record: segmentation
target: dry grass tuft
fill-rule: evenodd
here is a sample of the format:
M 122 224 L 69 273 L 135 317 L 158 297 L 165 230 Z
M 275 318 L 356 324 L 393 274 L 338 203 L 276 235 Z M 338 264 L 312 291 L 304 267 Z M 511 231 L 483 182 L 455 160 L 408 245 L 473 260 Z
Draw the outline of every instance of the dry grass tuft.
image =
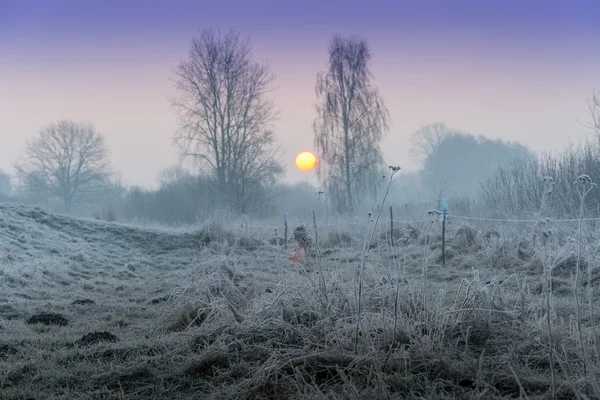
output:
M 104 330 L 103 332 L 93 332 L 85 335 L 75 342 L 76 345 L 83 346 L 87 346 L 95 344 L 102 342 L 115 342 L 119 339 L 113 334 Z
M 354 239 L 350 233 L 344 232 L 340 232 L 332 231 L 328 233 L 328 238 L 326 246 L 331 247 L 342 247 L 351 245 L 354 243 Z

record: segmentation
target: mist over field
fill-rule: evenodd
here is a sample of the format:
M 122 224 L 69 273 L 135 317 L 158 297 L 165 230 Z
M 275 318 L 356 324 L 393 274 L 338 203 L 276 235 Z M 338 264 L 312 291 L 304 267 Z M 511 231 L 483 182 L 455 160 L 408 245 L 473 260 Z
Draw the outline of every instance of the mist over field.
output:
M 81 3 L 69 0 L 53 1 L 1 1 L 0 7 L 0 399 L 507 399 L 600 399 L 599 266 L 600 244 L 600 53 L 592 51 L 600 36 L 600 5 L 590 0 L 537 2 L 489 1 L 274 2 L 270 1 Z

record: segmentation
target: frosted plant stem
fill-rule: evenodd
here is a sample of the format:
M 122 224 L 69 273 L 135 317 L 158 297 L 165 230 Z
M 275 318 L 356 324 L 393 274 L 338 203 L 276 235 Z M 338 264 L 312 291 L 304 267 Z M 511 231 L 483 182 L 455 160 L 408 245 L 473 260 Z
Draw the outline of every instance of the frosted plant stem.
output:
M 391 169 L 390 176 L 382 202 L 379 208 L 377 216 L 369 237 L 364 246 L 361 261 L 359 273 L 359 281 L 357 305 L 357 320 L 355 334 L 355 347 L 354 345 L 355 354 L 358 350 L 358 344 L 361 321 L 362 313 L 362 300 L 364 276 L 364 272 L 367 256 L 368 258 L 369 248 L 375 233 L 376 228 L 381 215 L 382 210 L 389 192 L 389 189 L 391 185 L 393 176 L 397 169 L 389 168 Z

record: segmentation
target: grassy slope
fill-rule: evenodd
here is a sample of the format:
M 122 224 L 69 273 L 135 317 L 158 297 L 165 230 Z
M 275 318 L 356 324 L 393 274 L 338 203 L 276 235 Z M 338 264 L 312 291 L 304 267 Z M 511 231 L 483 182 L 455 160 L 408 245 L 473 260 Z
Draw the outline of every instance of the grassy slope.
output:
M 283 250 L 256 238 L 238 237 L 212 226 L 189 230 L 152 229 L 53 215 L 23 206 L 0 204 L 0 398 L 64 399 L 83 398 L 508 398 L 513 397 L 550 398 L 551 388 L 548 335 L 541 293 L 542 265 L 533 248 L 520 240 L 523 233 L 500 232 L 500 238 L 470 240 L 450 226 L 449 259 L 446 269 L 440 266 L 438 239 L 409 238 L 407 243 L 390 248 L 384 242 L 370 250 L 364 281 L 363 310 L 356 339 L 356 269 L 360 262 L 360 238 L 345 244 L 333 233 L 322 247 L 326 292 L 320 291 L 316 262 L 292 264 L 285 261 Z M 573 322 L 571 244 L 558 239 L 550 255 L 567 254 L 554 263 L 552 324 L 558 397 L 573 398 L 577 393 L 599 394 L 593 384 L 598 363 L 594 358 L 585 379 Z M 28 319 L 40 313 L 59 313 L 69 321 L 67 325 L 29 324 Z M 588 312 L 582 314 L 585 346 L 591 345 Z M 479 292 L 472 271 L 477 268 L 482 281 Z

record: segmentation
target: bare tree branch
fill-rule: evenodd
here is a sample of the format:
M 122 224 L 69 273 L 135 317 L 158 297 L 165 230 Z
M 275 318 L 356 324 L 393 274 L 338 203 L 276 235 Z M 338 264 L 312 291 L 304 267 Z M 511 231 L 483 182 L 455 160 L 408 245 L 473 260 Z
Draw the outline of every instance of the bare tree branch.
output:
M 600 137 L 600 89 L 594 88 L 591 98 L 588 99 L 588 106 L 591 118 L 591 127 L 596 135 Z
M 420 163 L 424 162 L 428 157 L 432 155 L 445 138 L 451 133 L 444 123 L 435 123 L 423 126 L 412 135 L 410 139 L 411 143 L 411 155 L 414 160 Z

